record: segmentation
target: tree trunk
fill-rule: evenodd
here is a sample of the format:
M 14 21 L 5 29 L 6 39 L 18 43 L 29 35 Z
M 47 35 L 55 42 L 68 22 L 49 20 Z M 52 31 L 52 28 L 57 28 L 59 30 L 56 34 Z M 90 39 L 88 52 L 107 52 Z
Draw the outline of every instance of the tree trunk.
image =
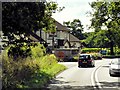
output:
M 114 49 L 113 51 L 114 44 L 112 40 L 110 43 L 110 54 L 113 55 L 114 55 Z

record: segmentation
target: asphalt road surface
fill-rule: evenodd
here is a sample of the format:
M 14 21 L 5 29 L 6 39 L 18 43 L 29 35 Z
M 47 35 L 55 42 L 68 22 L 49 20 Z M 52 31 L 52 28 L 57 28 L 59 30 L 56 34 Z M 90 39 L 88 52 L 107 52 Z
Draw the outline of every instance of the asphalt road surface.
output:
M 110 78 L 109 71 L 109 64 L 111 60 L 112 59 L 105 59 L 101 60 L 96 60 L 95 63 L 95 67 L 79 68 L 78 67 L 78 63 L 76 62 L 61 62 L 59 63 L 65 65 L 68 69 L 64 71 L 57 75 L 55 79 L 53 80 L 51 80 L 51 82 L 48 86 L 47 88 L 51 90 L 120 90 L 120 78 L 119 76 L 111 77 Z
M 2 60 L 1 54 L 0 52 L 0 90 L 2 89 L 2 76 L 1 78 L 2 74 L 2 62 L 1 58 Z

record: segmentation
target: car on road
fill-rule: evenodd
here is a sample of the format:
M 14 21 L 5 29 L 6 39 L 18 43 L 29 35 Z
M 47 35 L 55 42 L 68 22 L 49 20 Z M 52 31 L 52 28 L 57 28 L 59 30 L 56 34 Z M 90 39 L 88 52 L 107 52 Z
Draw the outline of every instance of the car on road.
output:
M 110 76 L 119 75 L 120 77 L 120 59 L 115 59 L 111 61 L 109 65 L 109 72 Z
M 83 66 L 88 67 L 89 66 L 94 67 L 95 66 L 95 62 L 93 56 L 90 54 L 80 54 L 79 57 L 78 63 L 78 67 L 85 67 Z

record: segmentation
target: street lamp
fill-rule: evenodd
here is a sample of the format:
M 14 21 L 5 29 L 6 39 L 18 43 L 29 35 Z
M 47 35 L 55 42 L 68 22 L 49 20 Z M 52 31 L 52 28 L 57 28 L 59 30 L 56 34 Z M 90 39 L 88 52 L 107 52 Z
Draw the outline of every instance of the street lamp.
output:
M 54 40 L 55 32 L 52 32 L 52 48 L 54 51 Z

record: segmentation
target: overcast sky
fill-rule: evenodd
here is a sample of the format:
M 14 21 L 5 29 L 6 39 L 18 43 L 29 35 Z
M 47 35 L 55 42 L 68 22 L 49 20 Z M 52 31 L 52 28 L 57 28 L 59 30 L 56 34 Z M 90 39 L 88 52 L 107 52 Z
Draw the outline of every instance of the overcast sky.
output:
M 74 19 L 80 19 L 82 23 L 83 24 L 85 29 L 83 30 L 86 32 L 90 31 L 91 30 L 87 30 L 86 25 L 90 25 L 90 16 L 89 18 L 87 13 L 86 15 L 87 12 L 92 11 L 92 9 L 89 4 L 91 2 L 96 0 L 51 0 L 57 2 L 60 7 L 64 7 L 62 6 L 66 7 L 63 9 L 63 11 L 55 13 L 54 15 L 53 13 L 53 18 L 62 24 L 63 24 L 63 21 L 72 21 Z

